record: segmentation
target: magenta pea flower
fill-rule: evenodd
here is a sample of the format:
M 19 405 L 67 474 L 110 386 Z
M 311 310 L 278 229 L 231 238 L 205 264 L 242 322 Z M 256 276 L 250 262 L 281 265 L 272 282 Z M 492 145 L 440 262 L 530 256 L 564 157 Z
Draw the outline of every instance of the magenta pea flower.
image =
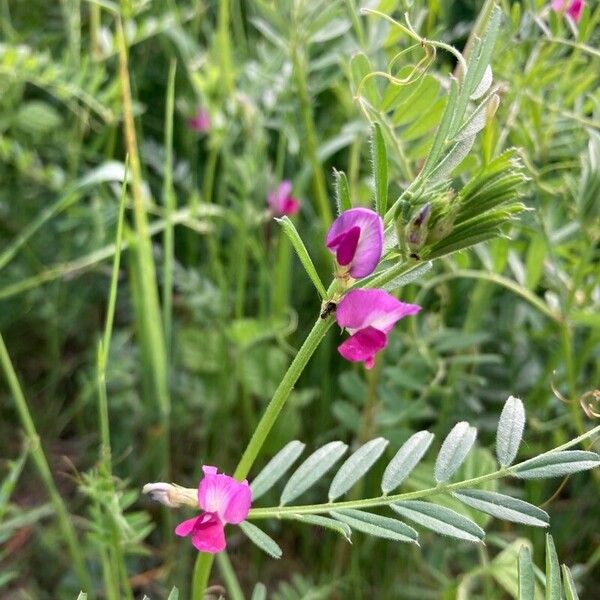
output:
M 357 289 L 349 291 L 337 306 L 336 319 L 340 327 L 347 329 L 351 336 L 338 347 L 338 351 L 343 357 L 352 362 L 363 362 L 368 370 L 373 367 L 376 353 L 387 346 L 388 339 L 387 335 L 398 320 L 417 313 L 421 310 L 421 306 L 401 302 L 393 296 L 382 290 L 376 289 Z
M 211 120 L 210 115 L 207 110 L 203 108 L 199 108 L 194 116 L 188 120 L 188 126 L 194 131 L 204 133 L 209 131 L 211 127 Z
M 329 229 L 326 238 L 326 246 L 335 256 L 337 264 L 342 268 L 342 273 L 347 273 L 355 279 L 366 277 L 374 271 L 382 256 L 384 235 L 383 222 L 380 216 L 375 212 L 366 208 L 354 208 L 341 213 L 335 220 Z
M 267 198 L 270 211 L 275 217 L 279 217 L 296 214 L 300 208 L 300 201 L 291 195 L 292 189 L 291 181 L 285 180 L 280 182 L 276 189 L 273 191 L 269 192 Z
M 560 13 L 565 12 L 573 21 L 578 22 L 580 21 L 585 5 L 585 0 L 553 0 L 551 5 L 554 11 Z
M 217 473 L 217 468 L 212 466 L 203 466 L 204 476 L 198 486 L 198 503 L 203 512 L 198 516 L 180 523 L 175 530 L 176 535 L 183 537 L 191 535 L 193 544 L 200 552 L 217 553 L 225 549 L 226 545 L 224 530 L 225 523 L 238 524 L 247 517 L 252 499 L 252 492 L 246 480 L 241 483 L 229 476 Z

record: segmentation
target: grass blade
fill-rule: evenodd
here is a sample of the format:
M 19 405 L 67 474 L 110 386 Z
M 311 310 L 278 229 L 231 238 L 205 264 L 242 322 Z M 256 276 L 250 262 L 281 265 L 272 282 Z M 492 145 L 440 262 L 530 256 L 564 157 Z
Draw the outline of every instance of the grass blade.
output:
M 176 198 L 173 186 L 173 124 L 176 68 L 177 64 L 175 60 L 170 63 L 166 96 L 165 121 L 165 132 L 164 145 L 165 151 L 163 189 L 163 204 L 165 208 L 165 219 L 166 223 L 163 237 L 164 245 L 163 278 L 163 288 L 162 292 L 163 304 L 163 324 L 168 356 L 170 354 L 172 335 L 172 310 L 174 254 L 174 231 L 173 214 L 176 209 Z
M 67 544 L 67 548 L 75 570 L 82 586 L 87 589 L 93 589 L 91 579 L 84 561 L 83 557 L 69 513 L 62 497 L 57 488 L 52 475 L 43 449 L 39 442 L 40 438 L 38 434 L 26 400 L 19 382 L 3 338 L 0 333 L 0 362 L 13 398 L 18 416 L 31 444 L 31 455 L 40 477 L 56 513 L 61 532 Z

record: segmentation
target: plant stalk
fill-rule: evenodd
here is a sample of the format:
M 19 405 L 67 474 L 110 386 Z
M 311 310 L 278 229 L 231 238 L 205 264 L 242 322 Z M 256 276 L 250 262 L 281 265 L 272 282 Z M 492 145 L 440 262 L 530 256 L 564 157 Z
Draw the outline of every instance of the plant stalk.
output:
M 293 71 L 300 102 L 302 118 L 305 131 L 305 149 L 313 174 L 313 179 L 318 209 L 323 225 L 328 228 L 332 221 L 332 214 L 327 190 L 325 174 L 318 156 L 318 145 L 311 98 L 309 92 L 305 64 L 298 48 L 294 48 L 292 52 L 293 56 Z
M 26 433 L 30 447 L 30 451 L 39 475 L 45 487 L 57 517 L 60 530 L 67 544 L 68 552 L 81 585 L 87 592 L 90 599 L 95 595 L 91 578 L 85 563 L 68 510 L 56 486 L 31 414 L 8 352 L 3 338 L 0 333 L 0 361 L 22 426 Z
M 319 317 L 289 367 L 273 396 L 253 434 L 249 443 L 234 473 L 234 477 L 239 480 L 245 479 L 250 470 L 296 383 L 311 357 L 333 322 L 331 316 L 323 320 Z M 192 600 L 201 600 L 209 578 L 214 556 L 205 553 L 199 553 L 194 570 L 192 588 Z
M 143 180 L 138 150 L 133 111 L 126 42 L 122 22 L 118 18 L 116 36 L 119 58 L 119 75 L 123 105 L 124 134 L 131 170 L 131 185 L 135 226 L 137 235 L 135 256 L 137 260 L 135 266 L 139 286 L 140 312 L 138 316 L 140 325 L 144 332 L 141 338 L 147 342 L 148 361 L 147 370 L 150 374 L 159 414 L 160 428 L 160 455 L 161 465 L 159 470 L 162 478 L 168 478 L 170 461 L 169 455 L 170 401 L 168 388 L 166 350 L 161 317 L 157 287 L 157 281 L 151 246 L 150 235 L 142 185 Z

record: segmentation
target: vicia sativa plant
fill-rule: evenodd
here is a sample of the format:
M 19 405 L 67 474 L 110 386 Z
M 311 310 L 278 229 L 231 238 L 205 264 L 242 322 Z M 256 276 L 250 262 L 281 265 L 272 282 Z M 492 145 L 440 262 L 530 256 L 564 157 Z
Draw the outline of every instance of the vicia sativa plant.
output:
M 224 525 L 237 525 L 250 540 L 275 559 L 283 555 L 278 543 L 253 522 L 267 519 L 292 521 L 332 530 L 349 540 L 355 531 L 397 542 L 419 544 L 419 530 L 428 530 L 467 542 L 482 543 L 486 532 L 468 514 L 479 512 L 504 520 L 536 527 L 548 527 L 550 518 L 545 511 L 521 499 L 485 489 L 486 482 L 505 478 L 528 479 L 563 476 L 599 466 L 600 458 L 594 452 L 570 449 L 597 433 L 598 427 L 559 447 L 515 464 L 525 425 L 525 412 L 522 401 L 511 396 L 503 408 L 496 433 L 497 470 L 462 480 L 452 480 L 474 447 L 478 431 L 467 422 L 457 423 L 442 442 L 434 462 L 432 486 L 410 491 L 398 491 L 431 447 L 434 437 L 428 430 L 415 433 L 388 459 L 380 483 L 381 494 L 375 497 L 343 499 L 388 451 L 389 441 L 379 436 L 359 446 L 336 470 L 323 503 L 295 504 L 340 461 L 349 448 L 343 441 L 332 441 L 313 451 L 285 480 L 278 506 L 260 507 L 255 502 L 285 477 L 305 449 L 301 441 L 291 441 L 247 484 L 246 480 L 281 411 L 306 364 L 334 322 L 350 335 L 338 345 L 339 354 L 370 369 L 387 345 L 391 330 L 400 319 L 417 315 L 422 307 L 399 300 L 394 293 L 406 283 L 425 276 L 437 259 L 503 235 L 504 226 L 525 207 L 518 199 L 525 179 L 519 153 L 512 148 L 489 160 L 462 185 L 452 174 L 472 150 L 477 136 L 497 112 L 500 88 L 494 84 L 490 62 L 500 27 L 501 11 L 493 6 L 465 56 L 447 44 L 421 38 L 407 19 L 404 25 L 375 10 L 365 9 L 364 14 L 386 20 L 423 52 L 422 60 L 399 76 L 394 69 L 403 52 L 392 59 L 387 72 L 373 70 L 365 55 L 358 53 L 351 62 L 355 99 L 372 128 L 373 208 L 354 206 L 348 179 L 343 172 L 334 171 L 338 215 L 328 227 L 323 244 L 332 257 L 333 281 L 326 287 L 310 255 L 321 249 L 308 249 L 290 217 L 300 208 L 286 181 L 268 195 L 269 212 L 281 225 L 320 298 L 315 324 L 291 363 L 256 428 L 232 477 L 217 474 L 215 467 L 205 467 L 197 490 L 166 483 L 149 483 L 143 490 L 168 507 L 191 506 L 204 512 L 178 525 L 176 534 L 191 537 L 192 544 L 203 553 L 217 553 L 225 548 Z M 458 65 L 451 78 L 440 119 L 421 167 L 394 201 L 390 197 L 389 160 L 403 162 L 403 156 L 388 155 L 388 147 L 398 152 L 395 129 L 390 123 L 410 102 L 414 82 L 439 92 L 439 82 L 426 74 L 438 51 L 451 52 Z M 212 560 L 200 557 L 195 569 L 196 592 L 207 583 Z M 383 94 L 373 85 L 376 78 L 385 80 Z M 448 497 L 460 510 L 438 502 Z

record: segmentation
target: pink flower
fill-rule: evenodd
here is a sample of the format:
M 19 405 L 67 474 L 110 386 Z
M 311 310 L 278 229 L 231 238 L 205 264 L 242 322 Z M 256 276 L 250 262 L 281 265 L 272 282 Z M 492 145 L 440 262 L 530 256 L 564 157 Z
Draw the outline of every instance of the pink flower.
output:
M 355 279 L 366 277 L 374 271 L 381 258 L 383 247 L 383 222 L 380 216 L 372 210 L 364 208 L 354 208 L 341 213 L 330 227 L 326 237 L 326 246 L 336 257 L 337 263 Z
M 267 198 L 270 211 L 276 217 L 281 217 L 287 215 L 294 215 L 300 210 L 300 204 L 299 200 L 291 196 L 292 186 L 291 181 L 283 180 L 277 187 L 275 191 L 269 192 Z
M 368 370 L 373 367 L 375 354 L 387 346 L 387 335 L 393 327 L 396 322 L 406 316 L 413 315 L 421 310 L 420 306 L 401 302 L 383 290 L 375 289 L 366 290 L 358 289 L 349 291 L 337 306 L 336 319 L 340 327 L 347 329 L 351 336 L 338 347 L 338 351 L 343 357 L 352 362 L 363 362 Z
M 559 13 L 565 12 L 573 21 L 578 22 L 580 21 L 585 5 L 585 0 L 552 0 L 552 9 Z
M 248 514 L 252 499 L 251 490 L 246 480 L 240 483 L 231 477 L 223 474 L 217 474 L 217 468 L 212 466 L 203 466 L 204 478 L 200 481 L 198 489 L 198 505 L 205 511 L 198 516 L 180 523 L 175 530 L 176 535 L 184 537 L 191 534 L 193 544 L 200 552 L 215 553 L 225 550 L 226 544 L 224 532 L 224 525 L 228 523 L 237 524 L 244 520 Z
M 199 108 L 195 116 L 188 120 L 188 126 L 193 130 L 199 132 L 208 132 L 211 127 L 211 120 L 210 115 L 207 110 L 203 108 Z

